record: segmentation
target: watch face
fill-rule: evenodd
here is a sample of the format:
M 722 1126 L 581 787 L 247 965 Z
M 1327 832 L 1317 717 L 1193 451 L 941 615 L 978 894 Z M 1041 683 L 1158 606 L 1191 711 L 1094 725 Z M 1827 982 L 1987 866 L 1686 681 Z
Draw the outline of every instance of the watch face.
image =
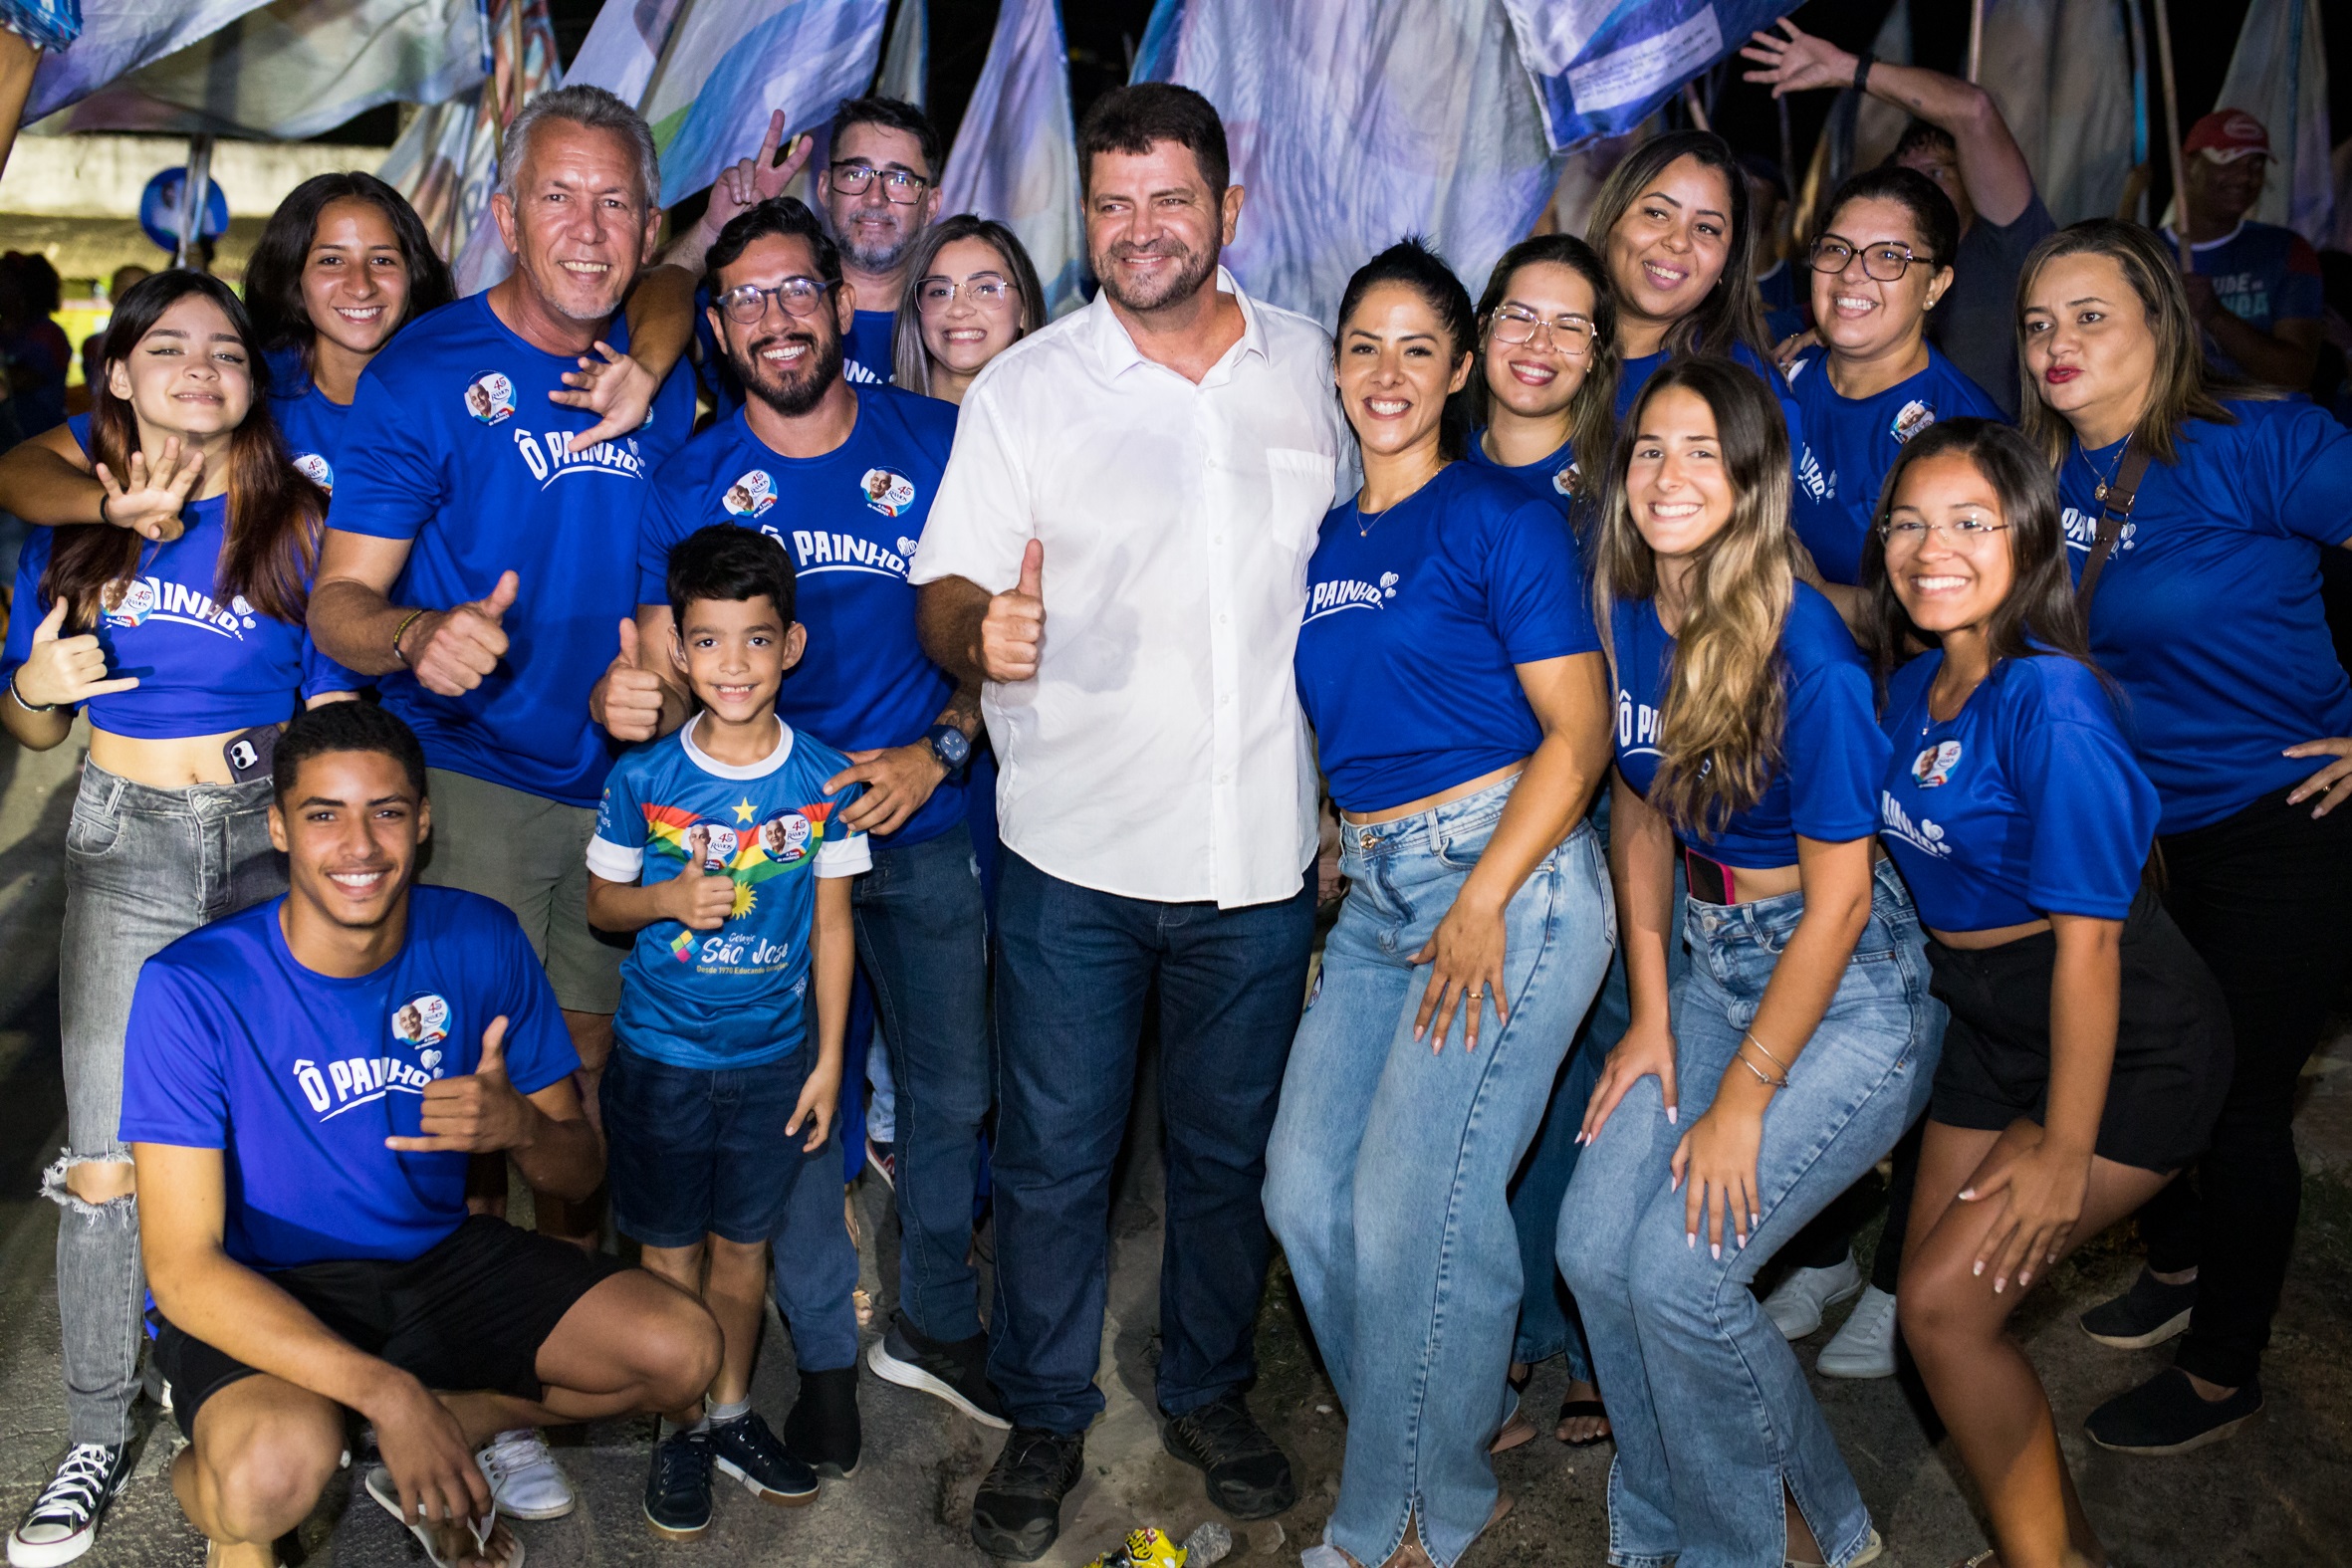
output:
M 969 756 L 970 743 L 962 733 L 952 727 L 943 727 L 934 733 L 933 748 L 944 764 L 952 768 L 962 766 Z

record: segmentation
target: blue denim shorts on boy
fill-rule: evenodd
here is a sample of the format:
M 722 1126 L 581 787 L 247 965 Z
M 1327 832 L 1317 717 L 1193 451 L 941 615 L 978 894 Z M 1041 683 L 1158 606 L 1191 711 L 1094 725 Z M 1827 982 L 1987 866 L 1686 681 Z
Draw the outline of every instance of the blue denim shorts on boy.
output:
M 1498 1492 L 1487 1449 L 1498 1428 L 1523 1279 L 1506 1187 L 1533 1138 L 1563 1056 L 1602 980 L 1616 935 L 1598 840 L 1583 823 L 1536 865 L 1506 909 L 1506 1024 L 1488 1002 L 1476 1051 L 1466 1050 L 1460 1012 L 1441 1050 L 1414 1038 L 1414 1019 L 1431 971 L 1412 962 L 1446 915 L 1500 820 L 1517 779 L 1388 823 L 1341 825 L 1342 868 L 1350 884 L 1294 1043 L 1268 1156 L 1267 1208 L 1350 1424 L 1340 1493 L 1325 1539 L 1365 1564 L 1386 1562 L 1417 1517 L 1420 1540 L 1439 1568 L 1451 1564 L 1486 1525 Z
M 1668 1190 L 1668 1167 L 1678 1143 L 1710 1105 L 1803 910 L 1800 892 L 1730 907 L 1685 903 L 1691 966 L 1673 994 L 1679 1121 L 1667 1122 L 1659 1079 L 1645 1076 L 1629 1090 L 1580 1160 L 1560 1215 L 1557 1257 L 1580 1309 L 1618 1447 L 1609 1481 L 1610 1562 L 1621 1568 L 1745 1568 L 1783 1561 L 1786 1487 L 1833 1568 L 1848 1564 L 1871 1540 L 1869 1516 L 1794 1354 L 1748 1287 L 1772 1254 L 1894 1145 L 1929 1100 L 1946 1011 L 1930 995 L 1923 938 L 1911 901 L 1888 863 L 1877 867 L 1872 912 L 1826 1012 L 1766 1113 L 1757 1176 L 1762 1220 L 1743 1249 L 1727 1238 L 1720 1258 L 1687 1240 L 1686 1194 Z

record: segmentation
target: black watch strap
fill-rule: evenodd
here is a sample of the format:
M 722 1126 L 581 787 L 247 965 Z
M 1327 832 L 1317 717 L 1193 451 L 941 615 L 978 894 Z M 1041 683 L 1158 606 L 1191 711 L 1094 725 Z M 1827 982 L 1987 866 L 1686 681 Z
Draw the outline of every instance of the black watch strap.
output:
M 1852 83 L 1853 91 L 1867 95 L 1867 83 L 1870 72 L 1877 61 L 1875 54 L 1869 51 L 1864 51 L 1858 57 Z

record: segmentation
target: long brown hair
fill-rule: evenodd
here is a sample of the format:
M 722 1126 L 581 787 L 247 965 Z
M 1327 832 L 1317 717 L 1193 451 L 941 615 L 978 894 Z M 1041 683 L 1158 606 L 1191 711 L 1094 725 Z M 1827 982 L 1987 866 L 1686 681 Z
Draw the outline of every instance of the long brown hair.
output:
M 2049 407 L 2026 359 L 2026 306 L 2041 270 L 2053 259 L 2071 255 L 2098 255 L 2114 261 L 2142 305 L 2157 351 L 2150 395 L 2130 439 L 2167 465 L 2177 460 L 2176 436 L 2184 420 L 2199 419 L 2226 425 L 2237 422 L 2220 398 L 2269 398 L 2281 395 L 2275 390 L 2219 376 L 2205 365 L 2200 334 L 2177 270 L 2175 258 L 2153 231 L 2118 219 L 2092 219 L 2073 224 L 2042 239 L 2028 255 L 2019 273 L 2014 312 L 2020 393 L 2021 429 L 2054 469 L 2063 463 L 2074 433 L 2067 419 Z
M 1659 581 L 1656 555 L 1634 524 L 1626 476 L 1646 406 L 1669 388 L 1685 388 L 1704 399 L 1713 412 L 1734 502 L 1731 520 L 1698 552 L 1661 705 L 1659 766 L 1647 798 L 1669 821 L 1708 836 L 1762 798 L 1781 759 L 1786 707 L 1779 642 L 1794 590 L 1789 452 L 1783 416 L 1772 393 L 1753 371 L 1717 354 L 1671 359 L 1649 380 L 1619 434 L 1592 552 L 1596 617 L 1607 637 L 1617 600 L 1655 599 Z
M 1637 198 L 1673 163 L 1686 155 L 1718 173 L 1727 185 L 1731 230 L 1724 270 L 1708 294 L 1666 333 L 1663 345 L 1672 357 L 1704 350 L 1728 355 L 1736 344 L 1744 344 L 1762 360 L 1769 358 L 1759 296 L 1752 279 L 1757 244 L 1746 174 L 1728 143 L 1716 133 L 1692 129 L 1668 132 L 1639 145 L 1613 168 L 1597 195 L 1587 223 L 1586 238 L 1593 251 L 1606 258 L 1610 234 Z
M 1604 263 L 1588 243 L 1573 236 L 1555 234 L 1529 238 L 1509 248 L 1495 265 L 1477 307 L 1482 362 L 1467 391 L 1476 426 L 1483 428 L 1492 420 L 1492 397 L 1486 381 L 1483 358 L 1495 317 L 1520 269 L 1544 263 L 1564 267 L 1583 279 L 1594 294 L 1593 322 L 1594 337 L 1583 380 L 1570 401 L 1570 449 L 1581 475 L 1590 475 L 1580 487 L 1589 494 L 1601 490 L 1601 466 L 1615 445 L 1614 403 L 1621 360 L 1616 341 L 1616 298 Z
M 132 405 L 112 392 L 111 367 L 128 360 L 138 343 L 174 304 L 197 294 L 219 307 L 244 349 L 252 385 L 252 403 L 229 443 L 226 528 L 212 596 L 223 601 L 242 595 L 257 611 L 293 625 L 303 623 L 326 505 L 326 494 L 294 468 L 268 407 L 269 373 L 248 315 L 235 294 L 211 275 L 173 268 L 140 281 L 117 302 L 101 352 L 107 369 L 93 393 L 91 456 L 119 478 L 128 476 L 129 457 L 144 445 Z M 46 599 L 68 601 L 70 622 L 87 626 L 96 621 L 104 589 L 135 573 L 145 541 L 127 529 L 93 523 L 58 528 L 40 589 Z

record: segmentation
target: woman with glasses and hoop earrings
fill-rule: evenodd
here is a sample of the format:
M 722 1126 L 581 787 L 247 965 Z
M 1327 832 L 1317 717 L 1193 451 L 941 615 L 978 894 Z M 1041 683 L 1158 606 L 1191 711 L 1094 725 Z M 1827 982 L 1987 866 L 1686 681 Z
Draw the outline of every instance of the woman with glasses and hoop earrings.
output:
M 927 228 L 908 259 L 909 286 L 901 293 L 893 330 L 893 381 L 902 389 L 960 404 L 973 378 L 997 353 L 1045 325 L 1043 293 L 1032 261 L 1017 236 L 1003 224 L 967 213 L 945 218 Z

